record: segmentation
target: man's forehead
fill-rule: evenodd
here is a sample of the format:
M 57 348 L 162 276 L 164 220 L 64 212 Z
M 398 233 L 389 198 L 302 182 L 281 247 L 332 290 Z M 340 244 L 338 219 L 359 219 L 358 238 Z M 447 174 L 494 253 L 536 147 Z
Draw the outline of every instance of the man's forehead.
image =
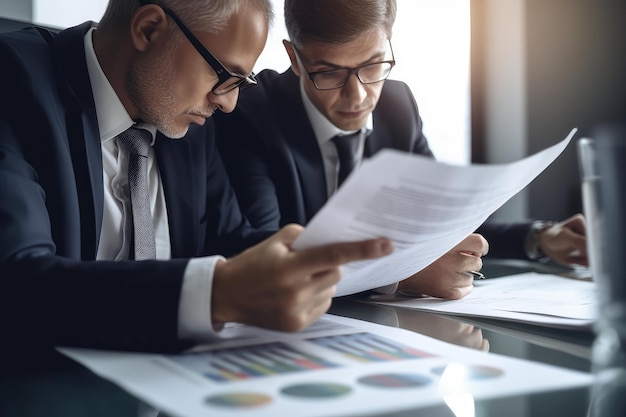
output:
M 249 73 L 256 60 L 264 47 L 268 32 L 268 25 L 267 18 L 262 11 L 251 8 L 247 10 L 239 10 L 230 17 L 223 28 L 218 33 L 200 32 L 198 35 L 205 47 L 210 50 L 223 65 L 231 71 L 243 74 Z
M 298 50 L 302 52 L 310 64 L 328 65 L 339 64 L 344 65 L 348 61 L 355 63 L 366 62 L 383 57 L 389 48 L 387 38 L 384 36 L 362 36 L 348 42 L 342 43 L 327 43 L 329 44 L 316 43 L 306 44 L 298 47 Z

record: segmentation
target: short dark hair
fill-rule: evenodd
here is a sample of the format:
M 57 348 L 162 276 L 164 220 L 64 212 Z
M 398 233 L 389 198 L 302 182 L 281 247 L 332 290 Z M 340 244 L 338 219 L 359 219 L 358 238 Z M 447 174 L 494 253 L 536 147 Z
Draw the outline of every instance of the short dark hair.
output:
M 284 14 L 287 31 L 291 41 L 297 45 L 314 43 L 333 44 L 350 42 L 364 33 L 379 27 L 383 29 L 390 40 L 397 7 L 395 0 L 284 0 Z

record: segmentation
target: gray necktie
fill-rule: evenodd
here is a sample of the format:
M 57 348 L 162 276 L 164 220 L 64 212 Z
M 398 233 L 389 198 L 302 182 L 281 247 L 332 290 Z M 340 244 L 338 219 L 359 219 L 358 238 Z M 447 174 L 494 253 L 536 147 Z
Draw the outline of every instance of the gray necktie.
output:
M 359 148 L 359 140 L 361 136 L 361 131 L 347 135 L 338 135 L 332 138 L 332 140 L 336 147 L 339 161 L 339 171 L 337 187 L 339 187 L 354 168 L 356 164 L 356 155 Z
M 152 137 L 151 133 L 144 129 L 130 128 L 118 136 L 121 142 L 125 144 L 129 152 L 128 179 L 129 183 L 134 231 L 134 255 L 136 260 L 149 259 L 156 259 L 155 239 L 152 215 L 150 209 L 147 176 L 148 158 Z

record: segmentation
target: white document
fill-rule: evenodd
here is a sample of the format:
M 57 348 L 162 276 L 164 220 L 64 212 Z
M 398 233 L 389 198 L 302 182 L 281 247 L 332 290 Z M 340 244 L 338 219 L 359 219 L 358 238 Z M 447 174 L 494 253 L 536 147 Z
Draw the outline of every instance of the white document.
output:
M 549 148 L 519 161 L 507 164 L 476 165 L 462 166 L 445 164 L 425 157 L 394 150 L 383 150 L 364 162 L 346 181 L 340 189 L 314 217 L 292 246 L 295 250 L 341 241 L 352 241 L 376 237 L 387 237 L 394 241 L 395 249 L 391 255 L 377 260 L 355 262 L 343 266 L 343 276 L 337 288 L 337 296 L 347 295 L 394 283 L 406 278 L 423 269 L 472 233 L 494 212 L 512 197 L 524 188 L 560 155 L 575 133 L 574 128 L 565 139 Z
M 553 327 L 572 328 L 590 328 L 598 316 L 597 295 L 595 283 L 547 274 L 539 274 L 533 272 L 475 281 L 473 292 L 459 300 L 444 300 L 431 297 L 410 299 L 402 299 L 397 296 L 387 296 L 377 295 L 370 297 L 373 301 L 387 305 L 461 316 L 491 318 Z
M 452 408 L 459 401 L 464 401 L 464 409 L 473 406 L 475 400 L 587 386 L 593 382 L 593 375 L 485 352 L 443 342 L 411 331 L 326 314 L 304 333 L 281 333 L 246 327 L 234 328 L 240 337 L 178 355 L 145 354 L 69 348 L 58 348 L 61 352 L 156 408 L 173 417 L 200 417 L 239 416 L 262 417 L 291 416 L 307 417 L 372 415 L 445 404 Z

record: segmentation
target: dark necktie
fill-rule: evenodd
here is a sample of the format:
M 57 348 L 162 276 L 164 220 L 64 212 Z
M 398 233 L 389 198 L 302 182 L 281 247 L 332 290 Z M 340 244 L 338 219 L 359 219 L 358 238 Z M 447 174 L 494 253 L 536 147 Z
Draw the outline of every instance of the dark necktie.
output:
M 136 260 L 156 259 L 155 239 L 152 216 L 150 208 L 147 178 L 148 158 L 152 137 L 151 133 L 144 129 L 130 128 L 118 136 L 121 142 L 125 144 L 129 152 L 128 178 L 131 200 L 134 236 L 134 256 Z
M 346 178 L 354 168 L 356 164 L 356 158 L 359 147 L 359 140 L 361 136 L 361 131 L 347 135 L 338 135 L 332 138 L 332 140 L 336 147 L 338 156 L 339 166 L 339 172 L 337 186 L 338 189 Z

